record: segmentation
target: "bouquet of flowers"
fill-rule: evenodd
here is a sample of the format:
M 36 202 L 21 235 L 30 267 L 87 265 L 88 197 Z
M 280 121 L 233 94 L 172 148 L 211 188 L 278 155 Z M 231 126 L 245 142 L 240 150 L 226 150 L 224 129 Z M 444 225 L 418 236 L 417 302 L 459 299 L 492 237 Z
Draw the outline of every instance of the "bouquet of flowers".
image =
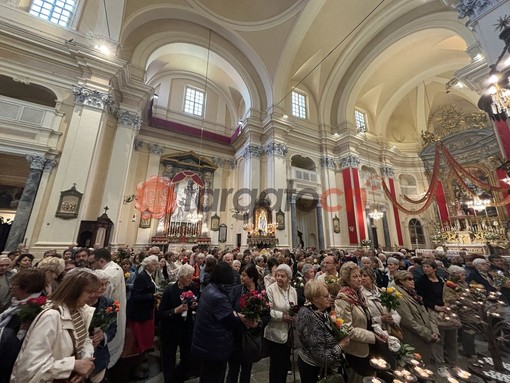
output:
M 191 290 L 187 290 L 189 291 L 185 291 L 180 295 L 180 299 L 182 303 L 183 304 L 189 304 L 195 301 L 196 301 L 197 297 L 195 296 Z M 183 311 L 181 314 L 182 317 L 185 318 L 187 317 L 188 311 L 186 310 L 187 311 Z
M 296 289 L 300 288 L 304 288 L 304 280 L 302 276 L 297 275 L 292 279 L 291 283 L 292 287 L 293 287 Z
M 336 340 L 340 341 L 349 335 L 353 327 L 346 324 L 345 324 L 344 320 L 339 316 L 337 316 L 335 311 L 332 311 L 330 315 L 330 324 L 334 335 Z
M 259 291 L 253 290 L 249 292 L 242 295 L 240 299 L 240 303 L 241 313 L 248 319 L 256 321 L 260 321 L 260 316 L 263 310 L 267 309 L 269 306 L 267 295 L 265 290 Z
M 95 329 L 99 329 L 103 331 L 103 332 L 107 330 L 110 326 L 112 324 L 117 321 L 117 314 L 120 310 L 120 304 L 118 301 L 114 301 L 112 304 L 104 308 L 98 308 L 94 313 L 91 323 L 89 327 L 89 332 L 94 333 Z
M 411 360 L 415 360 L 419 362 L 421 361 L 421 355 L 417 353 L 414 352 L 416 348 L 414 348 L 408 344 L 402 343 L 400 348 L 397 352 L 393 353 L 395 359 L 398 366 L 403 367 L 410 363 Z
M 460 291 L 460 289 L 457 283 L 455 283 L 455 281 L 451 280 L 447 280 L 445 284 L 446 286 L 447 287 L 454 290 L 455 291 Z
M 324 282 L 326 283 L 329 294 L 330 293 L 331 297 L 336 298 L 337 295 L 341 288 L 340 279 L 336 276 L 327 275 L 326 277 L 325 275 Z
M 491 273 L 492 278 L 495 286 L 499 288 L 502 287 L 506 287 L 507 283 L 508 285 L 509 280 L 504 274 L 502 271 L 498 270 L 498 271 Z
M 395 310 L 400 305 L 400 301 L 398 301 L 402 298 L 402 294 L 392 287 L 387 287 L 389 288 L 382 288 L 381 290 L 380 297 L 381 305 L 384 307 L 388 309 L 388 311 Z
M 20 306 L 16 313 L 21 323 L 28 323 L 32 322 L 43 309 L 48 299 L 44 296 L 38 296 L 40 297 L 28 299 L 25 303 Z

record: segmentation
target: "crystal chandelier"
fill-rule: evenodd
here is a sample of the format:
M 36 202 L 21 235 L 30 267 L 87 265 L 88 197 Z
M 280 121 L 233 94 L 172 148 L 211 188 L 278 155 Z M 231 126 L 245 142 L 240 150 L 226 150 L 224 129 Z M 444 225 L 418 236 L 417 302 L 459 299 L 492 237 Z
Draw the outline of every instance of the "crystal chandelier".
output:
M 370 218 L 376 221 L 380 219 L 384 216 L 384 212 L 378 210 L 377 207 L 368 213 L 368 214 Z

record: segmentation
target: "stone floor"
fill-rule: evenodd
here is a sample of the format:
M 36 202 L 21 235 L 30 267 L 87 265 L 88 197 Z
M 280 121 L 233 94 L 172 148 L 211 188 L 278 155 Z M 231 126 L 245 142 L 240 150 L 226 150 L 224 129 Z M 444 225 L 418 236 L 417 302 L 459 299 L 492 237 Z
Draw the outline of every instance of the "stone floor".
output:
M 142 380 L 134 380 L 128 383 L 162 383 L 164 382 L 162 373 L 160 368 L 159 357 L 159 351 L 156 349 L 149 357 L 149 378 Z M 252 376 L 251 383 L 267 383 L 269 380 L 268 376 L 269 368 L 269 358 L 266 358 L 254 364 L 252 371 Z M 297 369 L 297 352 L 295 356 L 296 361 L 295 368 L 295 376 L 290 374 L 287 378 L 287 383 L 300 383 L 299 373 Z M 460 357 L 458 365 L 462 368 L 467 370 L 470 363 L 475 362 L 472 360 Z M 483 354 L 488 355 L 486 343 L 477 340 L 477 350 Z M 448 383 L 447 379 L 442 379 L 435 373 L 436 381 L 438 383 Z M 483 383 L 484 380 L 474 377 L 470 381 L 470 383 Z M 190 383 L 199 383 L 199 378 L 196 378 L 186 381 Z M 510 358 L 508 355 L 503 358 L 505 362 L 510 363 Z M 113 383 L 122 383 L 120 382 L 110 382 Z M 488 378 L 486 382 L 490 381 Z

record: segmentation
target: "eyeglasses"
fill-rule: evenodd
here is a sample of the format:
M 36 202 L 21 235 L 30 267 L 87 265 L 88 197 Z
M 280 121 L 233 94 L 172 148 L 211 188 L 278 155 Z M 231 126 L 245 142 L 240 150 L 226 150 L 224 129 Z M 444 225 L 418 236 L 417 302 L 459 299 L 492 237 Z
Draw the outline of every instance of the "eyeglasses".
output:
M 405 278 L 403 279 L 404 281 L 409 280 L 414 281 L 414 279 L 410 277 Z

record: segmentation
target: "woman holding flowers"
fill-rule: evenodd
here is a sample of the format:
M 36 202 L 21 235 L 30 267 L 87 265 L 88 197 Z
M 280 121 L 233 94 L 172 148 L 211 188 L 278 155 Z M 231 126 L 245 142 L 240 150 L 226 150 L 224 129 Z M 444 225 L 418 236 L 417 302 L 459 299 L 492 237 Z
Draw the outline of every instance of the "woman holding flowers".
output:
M 361 382 L 363 376 L 367 376 L 374 375 L 374 371 L 369 362 L 370 346 L 375 344 L 378 340 L 384 343 L 388 340 L 386 335 L 378 335 L 372 331 L 372 320 L 366 299 L 361 290 L 361 275 L 360 268 L 353 262 L 345 262 L 340 269 L 340 282 L 343 287 L 340 291 L 335 302 L 335 309 L 336 313 L 341 315 L 347 325 L 352 327 L 350 334 L 350 344 L 346 351 L 346 356 L 349 366 L 347 371 L 349 383 L 356 383 Z
M 270 313 L 271 319 L 265 329 L 264 336 L 269 342 L 270 369 L 269 374 L 269 383 L 285 383 L 287 378 L 287 372 L 290 368 L 290 363 L 291 347 L 288 336 L 290 327 L 294 321 L 294 306 L 297 307 L 297 294 L 295 289 L 291 286 L 292 272 L 291 267 L 285 264 L 281 264 L 275 268 L 275 275 L 276 283 L 271 284 L 267 289 L 267 293 L 270 306 Z
M 105 271 L 99 269 L 93 271 L 100 281 L 99 287 L 95 294 L 89 298 L 88 305 L 96 309 L 93 316 L 91 324 L 89 328 L 89 333 L 94 349 L 95 367 L 90 379 L 92 383 L 99 382 L 103 380 L 107 368 L 110 361 L 110 353 L 107 345 L 115 336 L 117 332 L 117 313 L 119 310 L 119 303 L 110 298 L 103 296 L 106 290 L 110 280 L 109 276 Z
M 403 342 L 410 345 L 415 348 L 416 352 L 421 354 L 425 363 L 429 363 L 432 358 L 432 348 L 437 348 L 440 337 L 438 328 L 435 320 L 428 312 L 423 304 L 422 298 L 418 295 L 414 289 L 415 282 L 412 274 L 407 271 L 399 271 L 395 274 L 394 287 L 403 295 L 397 310 L 401 317 L 401 328 L 403 332 Z
M 90 297 L 96 293 L 99 282 L 98 278 L 88 270 L 74 269 L 78 271 L 66 275 L 60 285 L 53 293 L 51 302 L 46 309 L 42 311 L 34 321 L 28 331 L 13 369 L 11 383 L 24 383 L 28 382 L 51 383 L 57 380 L 68 380 L 72 382 L 79 382 L 88 377 L 94 368 L 93 347 L 87 331 L 92 319 L 94 309 L 87 305 Z
M 189 292 L 193 294 L 191 287 L 194 268 L 188 264 L 184 264 L 177 270 L 177 282 L 171 285 L 165 289 L 161 302 L 158 309 L 158 317 L 160 325 L 161 354 L 165 383 L 179 383 L 184 382 L 186 372 L 190 365 L 190 351 L 193 326 L 193 321 L 192 308 L 196 308 L 196 303 L 182 302 L 181 297 L 184 293 Z M 180 364 L 176 367 L 176 355 L 178 347 L 180 354 Z
M 350 340 L 348 336 L 348 330 L 340 331 L 342 328 L 341 318 L 338 322 L 335 317 L 334 323 L 327 311 L 330 305 L 330 296 L 327 286 L 323 281 L 311 280 L 305 284 L 304 292 L 307 303 L 298 313 L 296 317 L 296 326 L 302 346 L 299 351 L 298 358 L 298 367 L 302 383 L 317 383 L 321 370 L 326 364 L 329 370 L 337 370 L 342 362 L 343 357 L 343 350 L 349 346 Z M 325 371 L 323 375 L 328 374 Z
M 438 319 L 443 318 L 438 324 L 440 337 L 439 343 L 442 349 L 434 353 L 434 357 L 438 366 L 438 371 L 441 376 L 446 377 L 449 375 L 445 362 L 444 354 L 448 354 L 448 361 L 452 367 L 456 365 L 458 360 L 458 348 L 457 343 L 458 329 L 455 325 L 449 326 L 439 326 L 443 323 L 447 322 L 446 318 L 451 315 L 450 310 L 443 300 L 444 281 L 436 275 L 437 263 L 432 260 L 426 260 L 422 262 L 422 267 L 424 274 L 416 283 L 416 291 L 423 299 L 423 303 L 429 312 Z
M 45 275 L 39 269 L 22 269 L 10 279 L 12 296 L 10 304 L 4 312 L 0 314 L 0 383 L 8 383 L 17 356 L 20 350 L 26 331 L 37 314 L 42 310 L 42 305 L 46 304 L 46 298 L 42 293 L 46 283 Z
M 265 290 L 261 290 L 258 285 L 258 272 L 254 263 L 247 263 L 241 271 L 241 284 L 233 286 L 230 296 L 234 310 L 245 315 L 245 317 L 253 319 L 257 324 L 257 328 L 248 329 L 244 325 L 234 330 L 234 351 L 228 362 L 228 371 L 226 381 L 228 383 L 249 383 L 253 361 L 249 359 L 247 355 L 243 355 L 242 344 L 241 340 L 243 332 L 250 331 L 256 336 L 262 336 L 263 327 L 270 321 L 269 306 Z

